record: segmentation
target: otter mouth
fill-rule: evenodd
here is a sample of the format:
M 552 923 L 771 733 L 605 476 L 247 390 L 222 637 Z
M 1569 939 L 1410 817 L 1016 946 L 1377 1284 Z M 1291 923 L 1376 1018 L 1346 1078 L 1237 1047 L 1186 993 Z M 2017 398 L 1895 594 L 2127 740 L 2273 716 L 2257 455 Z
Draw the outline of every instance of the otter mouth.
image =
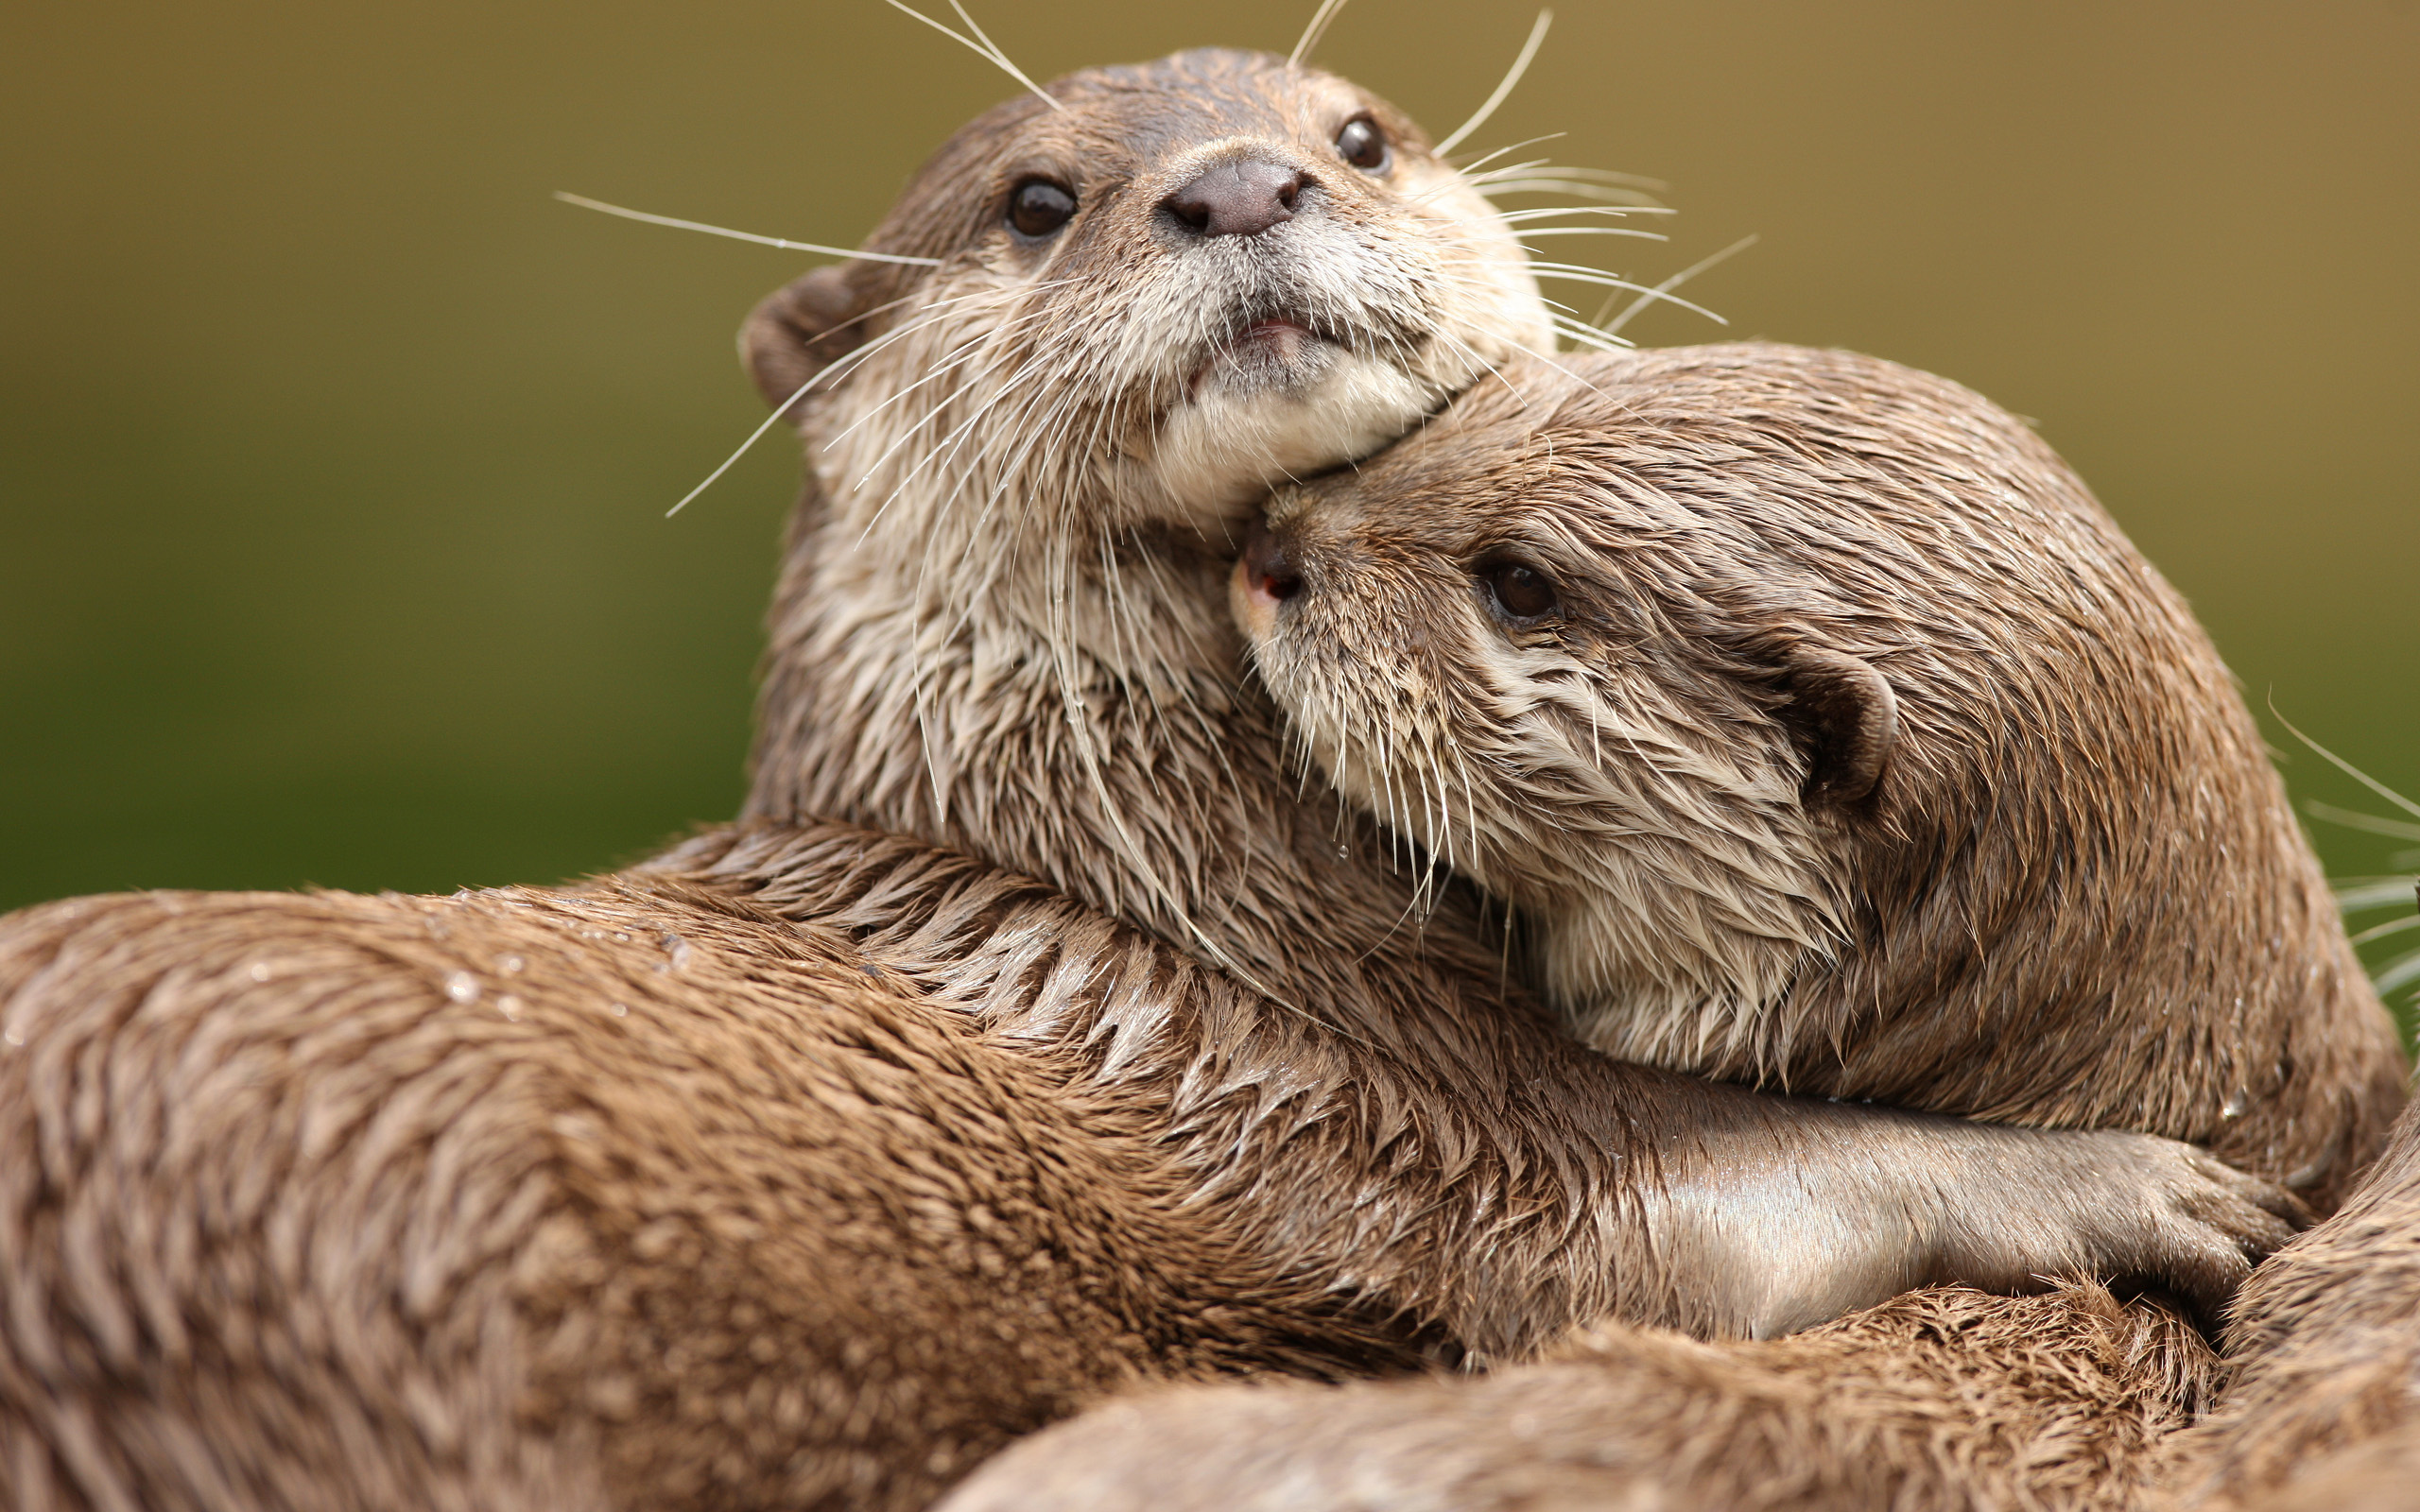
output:
M 1319 382 L 1350 344 L 1300 314 L 1277 313 L 1249 317 L 1213 345 L 1190 372 L 1186 387 L 1188 398 L 1197 399 L 1211 386 L 1248 392 L 1298 388 Z

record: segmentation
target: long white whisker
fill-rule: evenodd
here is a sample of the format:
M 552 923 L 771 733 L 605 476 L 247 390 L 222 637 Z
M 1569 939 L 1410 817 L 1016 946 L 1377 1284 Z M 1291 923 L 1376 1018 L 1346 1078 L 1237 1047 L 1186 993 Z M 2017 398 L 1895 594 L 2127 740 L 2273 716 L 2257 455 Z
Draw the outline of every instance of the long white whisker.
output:
M 938 259 L 873 252 L 756 234 L 694 221 L 651 214 L 612 204 L 559 189 L 552 197 L 561 201 L 627 219 L 750 242 L 784 249 L 804 251 L 850 259 L 925 266 L 941 266 Z
M 769 415 L 730 455 L 700 483 L 666 512 L 666 518 L 671 518 L 710 487 L 732 467 L 770 429 L 783 419 L 788 408 L 806 394 L 820 377 L 820 373 L 801 386 Z
M 1527 238 L 1575 234 L 1617 236 L 1668 242 L 1669 235 L 1631 228 L 1606 227 L 1533 227 L 1518 232 L 1524 250 L 1536 251 L 1526 245 Z
M 1322 0 L 1287 60 L 1289 68 L 1299 67 L 1317 46 L 1335 16 L 1341 9 L 1346 0 Z
M 700 495 L 744 455 L 795 404 L 826 376 L 855 365 L 904 335 L 933 323 L 933 317 L 925 317 L 826 364 L 784 400 L 716 470 L 666 511 L 666 519 L 678 514 L 684 506 Z M 912 295 L 874 307 L 833 327 L 835 331 L 907 302 Z
M 1491 179 L 1512 176 L 1537 167 L 1547 167 L 1551 173 L 1573 179 L 1642 190 L 1660 191 L 1670 187 L 1663 180 L 1612 170 L 1572 165 L 1549 165 L 1549 160 L 1543 159 L 1491 170 L 1483 177 Z
M 1530 138 L 1495 150 L 1481 156 L 1465 164 L 1459 165 L 1457 171 L 1467 177 L 1482 165 L 1497 158 L 1530 146 L 1564 137 L 1570 133 L 1559 131 Z M 1533 161 L 1529 166 L 1541 166 L 1548 160 L 1542 159 Z
M 1597 215 L 1614 217 L 1624 217 L 1648 207 L 1613 207 L 1595 205 L 1537 208 L 1497 212 L 1498 218 L 1508 225 L 1519 225 L 1542 219 L 1574 215 Z
M 1028 91 L 1055 111 L 1064 112 L 1065 106 L 1046 92 L 985 40 L 980 42 L 927 16 L 898 0 L 883 0 L 886 4 L 959 43 L 1003 70 Z M 981 33 L 963 9 L 953 0 L 953 9 L 979 37 Z
M 2300 730 L 2276 709 L 2273 696 L 2269 701 L 2270 711 L 2295 737 L 2332 765 L 2383 799 L 2408 813 L 2420 816 L 2420 804 L 2373 778 Z
M 1669 291 L 1700 273 L 1714 266 L 1757 242 L 1758 234 L 1753 233 L 1703 259 L 1667 279 L 1651 290 L 1643 293 L 1609 324 L 1602 324 L 1602 311 L 1599 318 L 1601 334 L 1609 337 L 1617 336 L 1621 329 L 1653 299 L 1669 299 Z
M 1432 150 L 1436 156 L 1444 156 L 1486 122 L 1514 89 L 1533 59 L 1551 24 L 1551 9 L 1542 9 L 1525 44 L 1511 69 L 1478 111 Z
M 1533 260 L 1529 266 L 1537 276 L 1547 279 L 1592 284 L 1597 286 L 1634 291 L 1647 300 L 1658 300 L 1690 310 L 1720 324 L 1728 325 L 1727 319 L 1695 303 L 1679 299 L 1661 289 L 1647 287 L 1599 270 L 1577 265 L 1537 262 Z
M 1521 177 L 1483 176 L 1476 184 L 1482 195 L 1492 198 L 1505 195 L 1556 193 L 1566 194 L 1608 204 L 1619 204 L 1637 214 L 1677 215 L 1674 208 L 1654 203 L 1644 192 L 1611 187 L 1545 174 Z
M 919 389 L 982 353 L 986 344 L 1048 317 L 1050 310 L 1035 310 L 1012 318 L 997 328 L 974 335 L 939 360 L 926 374 L 877 404 L 827 441 L 821 450 L 829 452 L 854 432 Z M 1000 293 L 1006 298 L 1021 291 L 1004 290 Z

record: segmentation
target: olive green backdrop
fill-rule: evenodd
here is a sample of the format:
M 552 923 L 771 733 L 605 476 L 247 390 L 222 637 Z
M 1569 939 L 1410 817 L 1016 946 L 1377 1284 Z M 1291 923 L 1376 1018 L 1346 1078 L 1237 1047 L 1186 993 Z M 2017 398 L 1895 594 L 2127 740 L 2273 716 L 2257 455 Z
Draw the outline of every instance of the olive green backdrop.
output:
M 738 802 L 757 626 L 796 460 L 776 438 L 674 521 L 661 516 L 761 415 L 730 340 L 752 301 L 807 265 L 798 256 L 604 218 L 550 201 L 556 188 L 769 233 L 854 243 L 942 136 L 1012 85 L 876 0 L 651 4 L 33 3 L 0 26 L 0 907 L 75 891 L 160 885 L 434 888 L 565 876 L 622 860 Z M 1854 347 L 1946 372 L 2037 421 L 2204 614 L 2252 694 L 2389 782 L 2420 791 L 2420 439 L 2413 372 L 2420 209 L 2420 9 L 2410 0 L 1987 4 L 1945 0 L 1572 0 L 1528 81 L 1474 146 L 1562 130 L 1558 157 L 1668 180 L 1672 244 L 1603 243 L 1609 266 L 1654 280 L 1752 231 L 1762 243 L 1690 287 L 1743 334 Z M 1356 0 L 1319 56 L 1447 130 L 1495 85 L 1532 12 L 1495 1 Z M 1311 4 L 976 3 L 995 38 L 1036 76 L 1208 43 L 1289 47 Z M 2406 843 L 2321 829 L 2337 871 L 2381 871 Z M 2288 770 L 2305 795 L 2385 811 L 2302 752 Z M 1668 310 L 1633 327 L 1655 345 L 1713 338 L 1718 328 Z

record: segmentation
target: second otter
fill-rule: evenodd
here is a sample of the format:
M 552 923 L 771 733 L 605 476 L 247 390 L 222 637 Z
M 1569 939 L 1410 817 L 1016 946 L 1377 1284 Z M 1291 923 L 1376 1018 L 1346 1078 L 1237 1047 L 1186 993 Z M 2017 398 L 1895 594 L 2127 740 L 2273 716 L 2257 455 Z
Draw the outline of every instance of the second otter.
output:
M 1373 463 L 1283 495 L 1236 574 L 1236 600 L 1262 673 L 1311 753 L 1349 796 L 1512 903 L 1546 988 L 1585 1040 L 1624 1057 L 1739 1081 L 2025 1124 L 2132 1127 L 2204 1143 L 2331 1207 L 2401 1101 L 2402 1057 L 2230 678 L 2187 610 L 2057 457 L 2019 422 L 1948 382 L 1851 354 L 1744 344 L 1518 367 Z M 2324 1111 L 2301 1089 L 2348 1088 Z

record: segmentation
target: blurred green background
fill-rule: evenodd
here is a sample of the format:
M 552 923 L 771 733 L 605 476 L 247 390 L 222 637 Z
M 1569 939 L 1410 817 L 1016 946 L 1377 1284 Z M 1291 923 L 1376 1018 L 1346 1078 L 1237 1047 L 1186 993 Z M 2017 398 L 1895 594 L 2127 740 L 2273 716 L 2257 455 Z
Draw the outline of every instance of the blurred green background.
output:
M 761 416 L 731 342 L 752 300 L 806 266 L 798 256 L 608 219 L 550 201 L 556 188 L 769 233 L 854 243 L 946 132 L 1013 86 L 877 0 L 660 4 L 90 3 L 11 6 L 1 22 L 0 522 L 0 907 L 73 892 L 159 885 L 438 889 L 597 869 L 734 809 L 740 796 L 752 658 L 796 458 L 772 441 L 674 521 L 662 516 Z M 1527 82 L 1474 146 L 1562 130 L 1558 158 L 1668 180 L 1672 244 L 1606 243 L 1609 266 L 1653 281 L 1753 231 L 1762 244 L 1691 285 L 1741 334 L 1854 347 L 1945 372 L 2036 420 L 2200 610 L 2252 694 L 2385 782 L 2420 795 L 2420 439 L 2413 372 L 2420 211 L 2420 7 L 2408 0 L 1984 4 L 1964 0 L 1572 0 Z M 1529 6 L 1357 0 L 1319 55 L 1444 131 L 1484 97 L 1525 34 Z M 1207 42 L 1288 48 L 1312 4 L 977 3 L 997 40 L 1037 77 Z M 2335 871 L 2378 873 L 2414 842 L 2319 827 Z M 2386 813 L 2270 724 L 2302 795 Z M 1654 345 L 1713 338 L 1718 328 L 1667 310 L 1632 327 Z

